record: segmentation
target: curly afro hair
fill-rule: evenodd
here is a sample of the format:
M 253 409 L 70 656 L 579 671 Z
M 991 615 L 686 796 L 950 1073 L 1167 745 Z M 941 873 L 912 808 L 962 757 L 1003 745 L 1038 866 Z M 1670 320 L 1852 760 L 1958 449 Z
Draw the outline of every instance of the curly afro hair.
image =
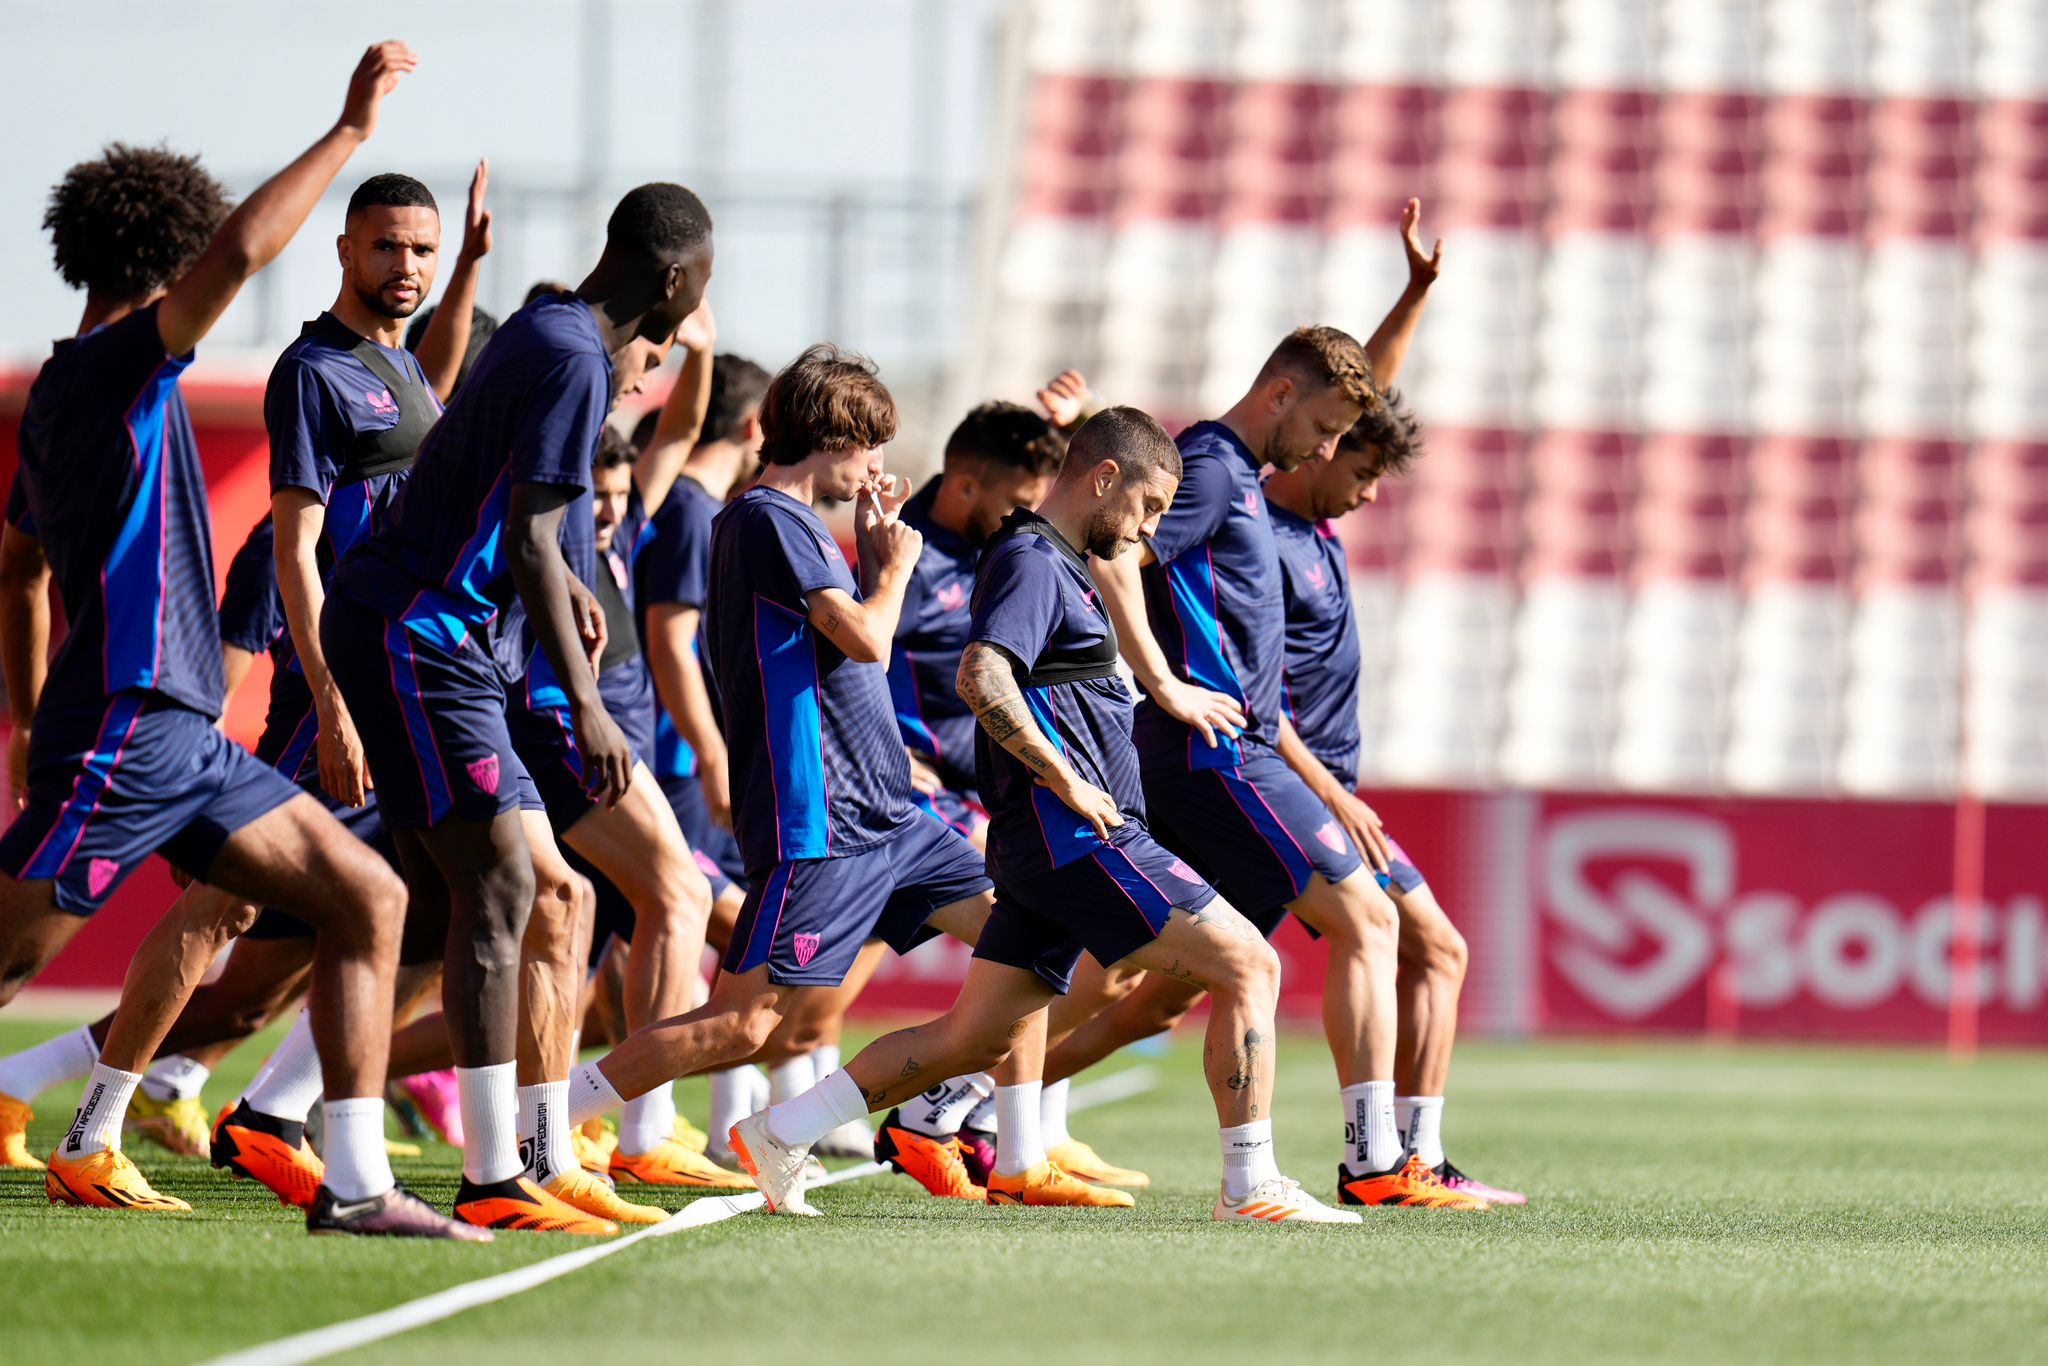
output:
M 43 221 L 52 238 L 56 265 L 67 284 L 110 299 L 144 298 L 179 277 L 196 261 L 231 208 L 222 186 L 193 158 L 162 147 L 140 148 L 113 142 L 97 160 L 75 164 L 52 191 Z

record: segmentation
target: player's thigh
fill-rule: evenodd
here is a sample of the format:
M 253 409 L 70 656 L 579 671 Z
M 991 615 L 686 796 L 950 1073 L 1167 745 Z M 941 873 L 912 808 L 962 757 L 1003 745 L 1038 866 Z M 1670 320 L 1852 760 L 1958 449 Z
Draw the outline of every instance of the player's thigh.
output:
M 976 946 L 994 903 L 993 889 L 986 889 L 935 909 L 925 922 L 927 926 L 971 946 Z
M 1399 941 L 1400 959 L 1403 964 L 1421 967 L 1463 967 L 1467 957 L 1465 940 L 1425 882 L 1408 890 L 1389 889 L 1399 917 Z
M 1049 1006 L 1056 994 L 1053 987 L 1033 970 L 980 958 L 970 960 L 967 974 L 955 1003 L 944 1018 L 956 1038 L 963 1040 L 1006 1040 L 1015 1036 L 1012 1030 Z
M 64 948 L 85 924 L 87 918 L 57 906 L 55 882 L 45 879 L 22 881 L 0 874 L 0 1004 L 11 998 Z
M 1306 926 L 1335 945 L 1391 947 L 1397 939 L 1399 917 L 1394 904 L 1366 867 L 1362 867 L 1333 884 L 1318 874 L 1288 907 Z
M 356 923 L 371 903 L 397 911 L 402 888 L 386 862 L 373 848 L 349 833 L 317 800 L 300 791 L 289 800 L 230 833 L 207 870 L 210 885 L 250 903 L 280 907 L 318 930 L 344 921 Z
M 426 830 L 400 832 L 418 843 L 442 882 L 454 906 L 484 903 L 502 909 L 517 906 L 522 914 L 533 898 L 534 876 L 524 812 L 516 806 L 484 820 L 447 819 Z M 415 860 L 406 854 L 407 842 L 401 837 L 401 857 L 409 881 L 414 878 Z
M 709 907 L 711 897 L 709 880 L 693 859 L 691 848 L 664 793 L 644 764 L 636 764 L 627 794 L 617 807 L 595 806 L 566 830 L 562 841 L 606 875 L 635 907 L 659 906 L 672 910 L 676 902 L 695 908 Z

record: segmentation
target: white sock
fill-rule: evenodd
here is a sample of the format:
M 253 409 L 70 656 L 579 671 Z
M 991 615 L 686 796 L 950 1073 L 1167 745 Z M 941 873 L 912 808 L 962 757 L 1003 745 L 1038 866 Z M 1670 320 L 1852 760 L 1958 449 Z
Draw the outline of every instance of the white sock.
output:
M 181 1055 L 172 1055 L 156 1060 L 145 1073 L 141 1089 L 155 1100 L 164 1101 L 198 1098 L 211 1074 L 211 1068 Z
M 821 1079 L 812 1056 L 807 1054 L 788 1060 L 769 1069 L 770 1104 L 778 1104 L 791 1099 L 809 1089 Z
M 523 1165 L 518 1147 L 518 1103 L 515 1062 L 507 1062 L 476 1068 L 456 1068 L 459 1107 L 465 1130 L 463 1175 L 475 1185 L 489 1185 L 518 1177 Z
M 860 1088 L 843 1068 L 825 1077 L 809 1090 L 768 1110 L 767 1121 L 771 1134 L 783 1144 L 806 1148 L 841 1125 L 866 1116 L 869 1107 Z
M 1369 1081 L 1341 1088 L 1340 1094 L 1345 1118 L 1345 1166 L 1354 1176 L 1391 1171 L 1403 1161 L 1403 1148 L 1394 1117 L 1393 1083 L 1389 1081 Z
M 1397 1128 L 1407 1150 L 1421 1158 L 1424 1164 L 1433 1168 L 1443 1165 L 1445 1158 L 1442 1136 L 1442 1119 L 1445 1101 L 1443 1097 L 1397 1097 L 1395 1103 Z
M 996 1170 L 1004 1176 L 1017 1176 L 1046 1161 L 1046 1151 L 1041 1136 L 1041 1082 L 1034 1080 L 1011 1086 L 997 1086 L 995 1094 L 998 1117 L 997 1139 L 998 1155 Z
M 1226 1197 L 1233 1201 L 1245 1199 L 1263 1183 L 1280 1175 L 1276 1157 L 1270 1120 L 1261 1120 L 1238 1126 L 1221 1128 L 1220 1133 L 1224 1167 L 1223 1183 Z
M 992 1078 L 987 1078 L 988 1092 L 967 1115 L 961 1126 L 985 1134 L 999 1134 L 999 1114 L 993 1093 L 995 1088 Z M 986 1078 L 988 1074 L 977 1074 Z
M 1043 1143 L 1048 1150 L 1071 1141 L 1068 1125 L 1068 1096 L 1071 1082 L 1069 1078 L 1045 1084 L 1041 1092 L 1040 1120 Z
M 899 1106 L 899 1117 L 906 1128 L 929 1137 L 947 1138 L 959 1132 L 970 1116 L 981 1104 L 990 1100 L 997 1090 L 992 1078 L 986 1073 L 977 1073 L 953 1078 L 930 1089 Z
M 119 1149 L 122 1121 L 141 1075 L 118 1070 L 96 1062 L 90 1071 L 80 1106 L 63 1146 L 64 1156 L 75 1159 L 98 1151 Z
M 242 1096 L 254 1110 L 276 1118 L 304 1122 L 321 1093 L 322 1081 L 320 1061 L 312 1033 L 309 1012 L 301 1011 L 285 1038 L 274 1052 L 263 1070 Z
M 619 1133 L 619 1150 L 632 1156 L 650 1152 L 663 1142 L 673 1139 L 677 1113 L 673 1097 L 673 1082 L 666 1082 L 637 1098 L 623 1102 Z
M 760 1107 L 754 1103 L 756 1076 L 766 1085 L 766 1077 L 760 1077 L 760 1069 L 752 1064 L 713 1072 L 710 1077 L 710 1102 L 709 1131 L 714 1145 L 722 1150 L 727 1142 L 727 1136 L 732 1125 L 752 1114 Z
M 98 1047 L 92 1038 L 89 1026 L 82 1026 L 0 1060 L 0 1093 L 26 1103 L 32 1102 L 39 1093 L 59 1083 L 78 1080 L 90 1074 L 98 1059 Z
M 325 1164 L 324 1185 L 341 1201 L 359 1201 L 381 1195 L 395 1184 L 385 1144 L 384 1123 L 384 1101 L 379 1097 L 326 1100 L 322 1105 L 322 1154 Z
M 572 1073 L 570 1083 L 568 1124 L 578 1126 L 624 1104 L 623 1098 L 601 1071 L 597 1062 L 578 1065 Z
M 818 1077 L 821 1078 L 840 1068 L 842 1064 L 842 1052 L 838 1044 L 820 1044 L 811 1055 Z
M 520 1138 L 519 1151 L 527 1174 L 538 1184 L 544 1185 L 579 1166 L 569 1139 L 569 1124 L 567 1120 L 569 1085 L 567 1080 L 517 1087 Z

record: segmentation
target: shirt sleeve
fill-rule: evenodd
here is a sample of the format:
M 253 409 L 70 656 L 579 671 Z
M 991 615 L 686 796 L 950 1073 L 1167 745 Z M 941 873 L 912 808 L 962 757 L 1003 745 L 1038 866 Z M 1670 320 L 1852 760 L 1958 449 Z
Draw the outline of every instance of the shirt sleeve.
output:
M 1161 563 L 1171 562 L 1189 549 L 1209 541 L 1223 525 L 1235 495 L 1235 481 L 1229 460 L 1212 456 L 1199 456 L 1186 461 L 1182 480 L 1150 543 L 1155 557 Z
M 221 641 L 256 654 L 266 651 L 287 627 L 275 572 L 273 525 L 267 516 L 257 524 L 230 562 L 219 612 Z
M 707 574 L 711 551 L 712 521 L 709 509 L 675 491 L 651 523 L 651 535 L 640 551 L 635 563 L 636 589 L 642 609 L 666 603 L 702 609 L 707 599 Z
M 1027 544 L 1013 543 L 1016 547 L 985 568 L 982 581 L 978 584 L 969 632 L 969 641 L 997 645 L 1019 660 L 1027 670 L 1035 668 L 1051 640 L 1060 617 L 1062 596 L 1056 569 L 1045 554 L 1033 550 Z
M 313 491 L 325 504 L 341 462 L 335 457 L 340 437 L 328 393 L 313 366 L 294 356 L 280 361 L 265 389 L 264 416 L 270 449 L 270 476 L 272 493 L 289 487 Z
M 553 367 L 527 396 L 514 427 L 509 459 L 510 478 L 514 483 L 542 483 L 587 489 L 591 484 L 590 465 L 610 403 L 609 378 L 596 357 L 578 354 Z
M 749 538 L 757 584 L 769 589 L 784 608 L 800 613 L 808 611 L 807 594 L 826 588 L 849 591 L 846 565 L 823 531 L 805 519 L 777 510 L 764 510 L 758 534 Z

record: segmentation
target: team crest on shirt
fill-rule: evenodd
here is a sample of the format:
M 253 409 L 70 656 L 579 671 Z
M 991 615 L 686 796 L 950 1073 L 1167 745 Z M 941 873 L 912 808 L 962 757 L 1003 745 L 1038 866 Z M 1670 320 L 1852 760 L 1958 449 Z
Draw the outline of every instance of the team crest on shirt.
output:
M 1327 577 L 1322 564 L 1311 565 L 1306 574 L 1308 584 L 1317 589 L 1325 588 L 1327 581 Z
M 817 539 L 822 551 L 828 559 L 834 559 L 843 560 L 843 556 L 836 542 L 826 535 L 818 535 Z
M 1169 870 L 1175 877 L 1190 883 L 1198 883 L 1202 881 L 1192 868 L 1181 859 L 1175 858 L 1169 866 Z
M 495 796 L 498 792 L 500 780 L 500 770 L 499 759 L 495 754 L 466 764 L 467 773 L 476 786 L 487 795 Z
M 1340 854 L 1348 852 L 1349 844 L 1338 823 L 1333 819 L 1316 831 L 1316 836 L 1319 841 L 1334 852 Z
M 120 866 L 116 860 L 95 857 L 90 860 L 87 871 L 87 887 L 90 896 L 96 899 L 103 895 L 118 875 Z
M 956 611 L 966 603 L 967 594 L 963 584 L 956 580 L 947 583 L 934 595 L 939 607 L 948 612 Z
M 400 409 L 387 388 L 382 390 L 365 390 L 363 395 L 371 410 L 381 416 L 397 415 Z
M 806 966 L 815 957 L 821 946 L 821 936 L 816 934 L 797 933 L 792 936 L 796 962 L 799 967 Z

